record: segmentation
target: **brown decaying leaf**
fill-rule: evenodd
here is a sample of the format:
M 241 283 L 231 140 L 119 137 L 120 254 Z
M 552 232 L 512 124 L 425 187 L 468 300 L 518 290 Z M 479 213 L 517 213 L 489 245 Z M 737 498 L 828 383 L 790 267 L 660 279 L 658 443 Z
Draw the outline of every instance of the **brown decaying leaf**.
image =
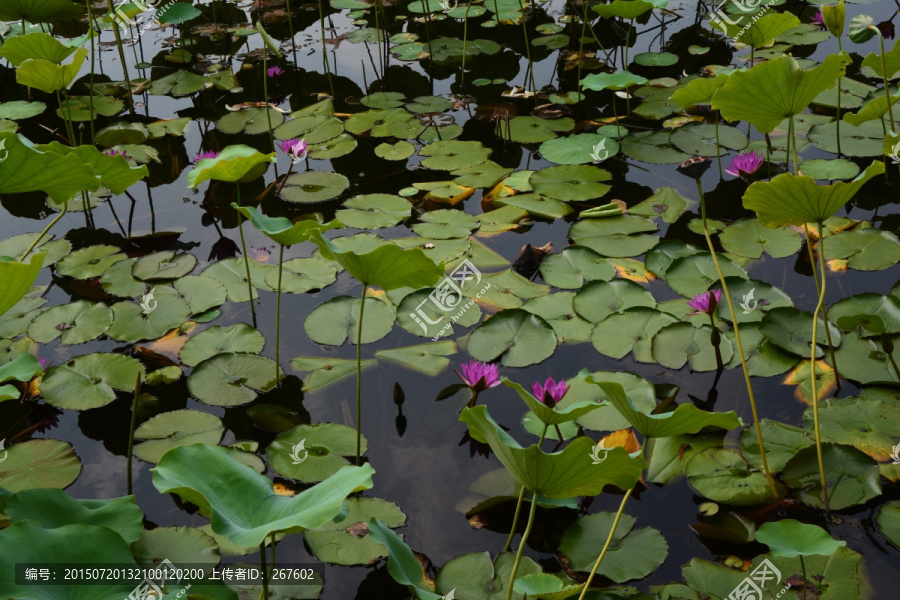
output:
M 356 538 L 361 538 L 369 533 L 369 529 L 365 521 L 360 521 L 352 525 L 345 530 L 347 533 Z
M 796 385 L 795 398 L 808 405 L 812 405 L 812 387 L 810 381 L 810 362 L 806 359 L 785 376 L 782 384 L 789 385 Z M 836 388 L 834 369 L 822 360 L 816 360 L 817 390 L 818 399 L 821 400 L 830 395 Z
M 296 492 L 283 483 L 275 483 L 273 487 L 274 491 L 277 495 L 294 497 L 296 494 Z
M 144 357 L 153 358 L 167 358 L 175 364 L 180 363 L 180 353 L 184 345 L 191 336 L 191 333 L 198 323 L 189 321 L 179 328 L 170 331 L 158 339 L 148 343 L 136 346 L 135 350 Z
M 549 242 L 543 246 L 537 248 L 531 244 L 524 245 L 520 250 L 512 266 L 513 270 L 524 277 L 529 279 L 536 273 L 543 258 L 552 251 L 552 242 Z
M 615 266 L 618 277 L 641 283 L 647 283 L 651 280 L 657 279 L 655 275 L 647 270 L 643 262 L 632 259 L 622 259 L 614 258 L 609 260 Z
M 626 428 L 611 433 L 602 438 L 598 443 L 602 448 L 610 449 L 616 447 L 623 447 L 629 454 L 640 450 L 641 446 L 632 429 Z

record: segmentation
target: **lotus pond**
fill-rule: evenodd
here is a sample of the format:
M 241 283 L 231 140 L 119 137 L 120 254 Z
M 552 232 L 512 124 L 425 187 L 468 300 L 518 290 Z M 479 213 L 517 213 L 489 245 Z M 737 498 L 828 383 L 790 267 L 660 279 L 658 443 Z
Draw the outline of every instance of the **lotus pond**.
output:
M 897 1 L 681 0 L 292 1 L 0 0 L 0 599 L 184 599 L 661 600 L 896 600 L 900 569 L 900 372 L 894 350 L 900 334 L 900 194 L 900 51 L 893 45 Z

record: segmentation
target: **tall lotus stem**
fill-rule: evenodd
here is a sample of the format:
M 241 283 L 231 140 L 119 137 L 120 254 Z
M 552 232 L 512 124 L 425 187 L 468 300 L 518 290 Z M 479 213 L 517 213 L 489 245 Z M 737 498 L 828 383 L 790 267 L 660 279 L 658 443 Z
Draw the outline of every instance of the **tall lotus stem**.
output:
M 522 0 L 518 0 L 519 7 L 522 14 L 522 24 L 526 55 L 528 60 L 528 78 L 523 82 L 523 86 L 527 89 L 527 83 L 530 78 L 531 84 L 531 90 L 536 92 L 536 86 L 534 78 L 533 65 L 527 29 L 527 21 Z
M 583 0 L 584 13 L 582 19 L 583 20 L 582 33 L 579 42 L 579 58 L 577 76 L 577 82 L 581 82 L 581 71 L 583 59 L 583 55 L 584 39 L 586 34 L 588 18 L 588 0 Z
M 791 114 L 789 124 L 789 128 L 790 132 L 789 135 L 791 143 L 794 167 L 794 175 L 798 174 L 798 164 L 797 144 L 795 136 L 795 131 L 794 118 Z
M 841 390 L 841 380 L 836 360 L 830 329 L 828 323 L 827 309 L 823 305 L 822 309 L 823 319 L 825 326 L 826 338 L 828 343 L 832 366 L 834 370 L 837 389 Z M 821 291 L 821 286 L 819 276 L 817 272 L 815 255 L 812 246 L 809 242 L 809 235 L 807 238 L 807 247 L 811 266 L 817 293 Z M 820 239 L 825 235 L 821 227 L 818 230 Z M 827 275 L 823 270 L 822 279 Z
M 88 18 L 91 52 L 90 92 L 89 97 L 90 123 L 92 144 L 95 144 L 95 125 L 94 120 L 95 116 L 94 109 L 94 76 L 96 55 L 95 51 L 94 30 L 94 22 L 90 0 L 85 0 Z
M 511 600 L 513 593 L 513 586 L 527 540 L 530 535 L 533 525 L 537 504 L 537 493 L 532 490 L 532 499 L 527 524 L 518 548 L 516 556 L 510 576 L 506 600 Z M 525 489 L 523 485 L 523 490 Z
M 621 502 L 612 525 L 611 530 L 599 555 L 597 560 L 594 565 L 584 586 L 578 600 L 583 600 L 590 586 L 592 580 L 611 544 L 616 530 L 624 510 L 625 505 L 632 492 L 633 488 L 630 488 L 625 494 Z
M 813 314 L 811 347 L 810 371 L 812 394 L 811 400 L 813 408 L 815 441 L 824 505 L 830 519 L 830 512 L 827 487 L 821 441 L 819 422 L 817 381 L 816 374 L 817 326 L 818 316 L 824 305 L 826 289 L 824 254 L 824 236 L 819 237 L 819 261 L 822 274 L 818 302 Z M 808 244 L 812 243 L 808 225 L 804 224 L 805 231 Z M 820 233 L 822 229 L 822 222 L 818 223 Z
M 240 235 L 248 288 L 248 294 L 254 326 L 256 322 L 256 316 L 255 307 L 253 301 L 253 289 L 250 272 L 249 263 L 249 259 L 247 251 L 243 229 L 243 217 L 241 212 L 237 210 L 238 216 L 238 227 Z M 240 189 L 240 185 L 238 182 L 237 187 L 237 203 L 240 207 L 241 202 Z
M 355 465 L 360 466 L 361 446 L 361 344 L 364 313 L 364 307 L 366 298 L 367 284 L 363 282 L 360 301 L 359 318 L 357 329 L 356 359 L 357 367 L 356 394 L 356 458 Z
M 127 482 L 127 494 L 131 495 L 133 490 L 132 477 L 133 448 L 134 438 L 134 434 L 136 423 L 136 416 L 138 404 L 138 399 L 141 393 L 141 377 L 139 373 L 136 378 L 135 388 L 132 405 L 127 452 L 127 464 L 126 468 Z
M 740 358 L 754 421 L 763 469 L 772 493 L 773 501 L 778 501 L 778 494 L 773 477 L 768 465 L 756 403 L 741 339 L 738 321 L 734 308 L 733 302 L 710 235 L 707 220 L 705 201 L 701 181 L 697 179 L 697 185 L 700 202 L 702 226 L 709 250 L 719 278 L 728 307 L 735 335 L 735 340 Z
M 131 83 L 127 68 L 124 51 L 122 45 L 121 36 L 116 22 L 114 20 L 112 29 L 115 37 L 119 56 L 121 62 L 127 91 L 130 98 L 129 110 L 133 118 L 135 116 L 134 101 L 132 95 Z M 107 5 L 110 12 L 115 14 L 115 8 L 112 0 L 107 0 Z M 93 95 L 93 88 L 91 92 Z
M 719 139 L 719 127 L 720 115 L 718 110 L 714 111 L 715 123 L 716 148 L 717 152 L 717 162 L 720 179 L 721 181 L 723 178 L 723 174 L 721 156 L 721 149 Z
M 465 14 L 464 19 L 464 27 L 463 50 L 462 62 L 461 71 L 461 88 L 464 88 L 465 82 L 465 66 L 466 58 L 467 36 L 467 29 L 468 17 L 469 11 L 472 5 L 471 0 L 469 2 L 467 5 Z
M 275 379 L 277 385 L 279 381 L 280 355 L 280 315 L 281 293 L 282 281 L 283 263 L 284 245 L 280 245 L 278 272 L 278 282 L 276 296 L 276 326 L 275 373 Z
M 268 77 L 267 62 L 268 46 L 265 40 L 264 41 L 262 50 L 263 60 L 263 72 L 264 104 L 268 126 L 267 131 L 269 135 L 271 148 L 274 153 L 275 150 L 274 139 L 271 120 L 271 114 L 269 104 L 268 86 L 267 83 Z
M 323 57 L 324 65 L 329 82 L 332 97 L 335 95 L 328 57 L 327 56 L 327 51 L 325 39 L 324 16 L 324 12 L 322 0 L 318 0 L 320 34 L 322 45 Z M 377 19 L 377 11 L 376 13 L 376 21 Z
M 525 488 L 524 484 L 521 488 L 518 498 L 510 534 L 503 549 L 504 552 L 508 550 L 514 536 L 526 488 Z M 548 425 L 545 423 L 538 445 L 539 449 L 545 438 L 548 429 Z M 537 499 L 533 495 L 531 502 L 535 503 Z
M 887 109 L 890 120 L 891 130 L 895 132 L 894 125 L 894 120 L 891 103 L 892 105 L 887 75 L 888 75 L 886 63 L 884 42 L 884 38 L 880 30 L 875 25 L 870 25 L 868 28 L 874 30 L 878 37 L 880 46 L 880 56 L 882 67 L 882 74 L 884 89 L 887 105 Z
M 265 541 L 260 543 L 259 549 L 261 569 L 263 578 L 262 589 L 260 597 L 260 600 L 269 600 L 268 582 L 269 578 L 267 571 L 265 552 Z
M 841 91 L 842 79 L 840 76 L 837 81 L 837 106 L 836 129 L 837 151 L 838 155 L 842 155 L 841 146 L 840 130 L 841 114 Z M 837 40 L 839 47 L 839 53 L 843 53 L 840 36 L 837 36 Z
M 66 213 L 68 209 L 68 202 L 63 203 L 61 212 L 49 223 L 35 239 L 19 259 L 19 261 L 24 261 L 25 259 L 43 238 L 47 233 Z

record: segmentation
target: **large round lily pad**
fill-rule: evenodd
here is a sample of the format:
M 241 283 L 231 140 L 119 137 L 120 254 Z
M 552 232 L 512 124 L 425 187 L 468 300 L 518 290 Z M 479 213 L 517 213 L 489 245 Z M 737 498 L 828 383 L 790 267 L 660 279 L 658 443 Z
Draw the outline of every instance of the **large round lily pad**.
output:
M 739 506 L 754 506 L 768 504 L 774 501 L 764 473 L 751 466 L 736 450 L 721 448 L 709 448 L 693 457 L 684 470 L 691 485 L 697 492 L 713 501 Z M 776 487 L 781 497 L 784 486 L 776 480 Z
M 349 513 L 336 523 L 332 522 L 313 530 L 304 531 L 304 538 L 315 556 L 319 559 L 330 564 L 347 565 L 367 565 L 388 554 L 387 549 L 369 537 L 367 524 L 370 518 L 379 518 L 387 527 L 400 527 L 406 523 L 406 517 L 397 505 L 379 498 L 351 498 L 349 502 Z
M 826 443 L 822 447 L 826 484 L 828 488 L 829 505 L 832 511 L 863 504 L 881 494 L 881 484 L 878 465 L 874 459 L 853 447 Z M 819 508 L 824 508 L 816 448 L 812 446 L 797 453 L 784 467 L 783 480 L 791 487 L 799 490 L 799 496 L 806 504 Z
M 551 326 L 542 318 L 521 309 L 506 309 L 496 314 L 471 333 L 466 348 L 469 354 L 478 360 L 488 362 L 500 357 L 504 366 L 522 367 L 541 362 L 552 355 L 557 345 L 557 338 Z
M 196 366 L 202 361 L 224 352 L 258 354 L 262 351 L 265 341 L 261 333 L 244 323 L 238 323 L 229 327 L 214 326 L 191 337 L 181 349 L 180 356 L 183 363 L 189 366 Z
M 612 257 L 630 257 L 642 254 L 654 247 L 659 241 L 658 237 L 651 234 L 657 231 L 657 225 L 648 219 L 634 215 L 621 215 L 599 219 L 587 219 L 576 222 L 569 231 L 569 236 L 576 244 L 590 248 L 603 256 Z
M 48 343 L 60 337 L 60 344 L 78 344 L 94 340 L 108 330 L 113 321 L 113 312 L 104 304 L 81 300 L 70 304 L 61 305 L 52 307 L 40 313 L 32 322 L 28 329 L 28 336 L 38 343 Z
M 59 365 L 50 367 L 41 382 L 41 392 L 46 402 L 59 408 L 79 410 L 85 410 L 106 405 L 116 399 L 116 391 L 133 392 L 138 378 L 144 379 L 144 366 L 135 359 L 119 354 L 99 353 L 79 356 Z
M 121 341 L 132 342 L 159 338 L 169 331 L 184 324 L 189 318 L 191 314 L 191 309 L 187 302 L 180 297 L 173 287 L 156 287 L 153 291 L 156 304 L 154 309 L 148 313 L 140 304 L 133 302 L 120 302 L 113 305 L 114 318 L 107 334 L 113 339 Z
M 560 288 L 580 290 L 586 281 L 592 281 L 601 280 L 608 281 L 614 277 L 616 272 L 615 267 L 610 261 L 589 248 L 578 246 L 571 246 L 564 249 L 559 253 L 548 256 L 540 263 L 540 271 L 545 283 Z
M 42 488 L 64 488 L 74 482 L 81 470 L 81 462 L 69 443 L 53 439 L 36 439 L 14 444 L 6 449 L 7 457 L 0 465 L 0 480 L 4 489 L 14 493 L 27 489 Z
M 267 449 L 266 457 L 269 464 L 277 474 L 304 482 L 317 482 L 325 480 L 343 467 L 351 464 L 344 456 L 356 456 L 356 429 L 337 423 L 319 423 L 314 425 L 301 425 L 281 432 Z M 360 452 L 365 453 L 368 441 L 362 436 Z
M 158 463 L 164 453 L 176 447 L 198 443 L 216 445 L 221 438 L 224 428 L 219 418 L 212 414 L 200 411 L 182 409 L 158 414 L 142 424 L 134 431 L 135 440 L 148 440 L 137 444 L 134 448 L 134 455 L 148 463 Z
M 326 201 L 338 196 L 349 187 L 349 179 L 337 173 L 318 171 L 311 171 L 292 175 L 288 179 L 280 194 L 283 199 L 293 202 L 304 204 L 316 203 Z
M 586 165 L 562 165 L 549 167 L 536 172 L 531 176 L 530 181 L 535 193 L 564 202 L 585 201 L 599 198 L 605 195 L 611 187 L 603 182 L 610 180 L 611 176 L 609 172 L 594 166 Z
M 639 284 L 626 280 L 616 279 L 611 281 L 595 281 L 582 288 L 575 296 L 574 307 L 579 315 L 594 323 L 598 323 L 615 313 L 620 313 L 629 308 L 640 306 L 655 308 L 656 302 L 652 295 Z
M 357 341 L 360 300 L 347 296 L 339 296 L 323 303 L 312 310 L 304 321 L 303 326 L 310 339 L 321 344 L 342 345 L 348 338 L 354 345 Z M 395 315 L 385 303 L 375 299 L 367 298 L 363 318 L 362 343 L 369 343 L 379 340 L 389 333 L 394 323 Z
M 264 392 L 273 388 L 277 382 L 274 372 L 274 361 L 267 358 L 249 354 L 223 353 L 203 361 L 194 369 L 187 381 L 188 389 L 193 396 L 204 403 L 216 406 L 235 406 L 248 403 L 256 399 L 259 392 Z M 282 374 L 279 368 L 279 379 Z

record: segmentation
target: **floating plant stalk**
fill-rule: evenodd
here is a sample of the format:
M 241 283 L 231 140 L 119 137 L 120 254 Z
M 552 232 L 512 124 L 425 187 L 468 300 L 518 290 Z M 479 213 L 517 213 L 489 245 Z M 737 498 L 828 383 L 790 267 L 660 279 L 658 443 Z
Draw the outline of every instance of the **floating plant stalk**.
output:
M 118 52 L 121 63 L 126 86 L 127 93 L 129 97 L 129 111 L 133 117 L 135 116 L 134 101 L 132 94 L 131 83 L 127 68 L 124 51 L 122 45 L 121 36 L 117 25 L 114 21 L 112 28 L 116 42 Z M 110 12 L 115 14 L 115 8 L 112 0 L 107 0 L 107 5 Z M 93 88 L 91 92 L 93 95 Z
M 268 600 L 269 598 L 268 584 L 269 576 L 267 570 L 265 552 L 265 541 L 263 540 L 260 544 L 259 548 L 261 569 L 263 578 L 262 589 L 259 600 Z
M 522 85 L 527 88 L 527 84 L 530 78 L 531 84 L 531 91 L 537 91 L 534 78 L 533 65 L 527 29 L 527 21 L 522 0 L 518 0 L 519 7 L 522 14 L 522 25 L 526 54 L 528 61 L 528 75 Z
M 42 231 L 35 239 L 19 259 L 19 261 L 23 261 L 31 252 L 49 231 L 66 213 L 68 209 L 68 202 L 62 203 L 62 210 Z
M 890 94 L 889 83 L 887 76 L 888 74 L 885 55 L 884 38 L 879 28 L 870 24 L 869 29 L 874 31 L 878 37 L 880 46 L 880 57 L 882 68 L 882 76 L 887 106 L 887 110 L 890 120 L 891 130 L 895 132 L 894 119 L 892 109 L 892 99 Z
M 827 309 L 823 305 L 822 310 L 827 342 L 834 372 L 837 389 L 841 389 L 840 375 L 839 373 L 831 335 L 828 325 Z M 819 276 L 816 267 L 816 258 L 809 237 L 807 237 L 807 247 L 811 266 L 817 293 L 821 292 L 821 285 Z M 819 227 L 818 232 L 820 241 L 824 234 L 822 227 Z M 822 279 L 827 275 L 823 270 Z
M 364 313 L 364 307 L 366 298 L 367 284 L 363 282 L 360 301 L 359 318 L 357 328 L 356 361 L 357 365 L 356 392 L 356 466 L 360 466 L 361 446 L 361 344 Z
M 701 181 L 698 177 L 696 180 L 700 202 L 702 226 L 709 250 L 719 278 L 728 307 L 734 331 L 736 344 L 740 358 L 746 386 L 753 416 L 762 462 L 763 469 L 773 497 L 774 502 L 779 498 L 773 477 L 768 465 L 755 398 L 751 382 L 739 329 L 738 321 L 734 308 L 732 299 L 712 241 L 708 226 L 705 202 Z
M 633 488 L 630 488 L 625 494 L 621 502 L 611 527 L 611 530 L 598 557 L 580 594 L 578 600 L 583 600 L 597 571 L 611 544 L 616 530 L 624 510 L 625 505 L 632 492 Z
M 279 381 L 280 355 L 280 315 L 281 293 L 282 281 L 283 263 L 284 245 L 279 245 L 278 281 L 276 295 L 276 331 L 275 364 L 275 380 L 277 385 Z
M 824 305 L 826 289 L 824 254 L 824 237 L 822 233 L 822 222 L 818 223 L 820 235 L 819 240 L 819 262 L 822 275 L 817 304 L 813 314 L 812 321 L 811 355 L 810 364 L 810 381 L 812 394 L 811 399 L 813 409 L 815 438 L 817 458 L 820 475 L 820 484 L 822 488 L 822 496 L 826 511 L 830 517 L 830 512 L 827 486 L 821 442 L 818 405 L 818 398 L 816 364 L 816 350 L 818 349 L 816 341 L 818 316 Z M 808 225 L 804 223 L 807 244 L 812 243 Z
M 532 491 L 532 496 L 530 509 L 528 519 L 525 530 L 520 541 L 513 566 L 511 571 L 506 600 L 511 600 L 513 593 L 513 586 L 527 540 L 532 530 L 537 506 L 537 494 Z M 525 487 L 523 484 L 523 492 Z
M 243 254 L 248 288 L 248 293 L 252 316 L 255 324 L 256 320 L 256 314 L 253 299 L 253 290 L 249 266 L 249 258 L 247 252 L 244 233 L 243 232 L 243 216 L 239 210 L 238 213 L 238 227 L 240 234 L 242 250 Z M 237 183 L 237 204 L 241 206 L 240 183 Z
M 94 93 L 94 77 L 96 54 L 95 50 L 94 31 L 94 22 L 90 0 L 85 0 L 88 17 L 89 31 L 91 50 L 90 90 L 88 98 L 89 100 L 90 120 L 91 138 L 92 145 L 95 144 L 95 130 Z
M 127 479 L 127 494 L 131 495 L 133 490 L 132 477 L 133 448 L 134 438 L 134 434 L 136 423 L 136 416 L 138 403 L 138 399 L 141 393 L 141 377 L 139 373 L 136 378 L 135 388 L 131 410 L 131 414 L 127 452 L 127 465 L 126 469 Z
M 503 548 L 504 552 L 508 550 L 512 542 L 515 533 L 526 488 L 523 484 L 520 491 L 509 536 Z M 545 438 L 549 426 L 545 422 L 540 439 L 537 445 L 540 448 Z M 534 494 L 530 502 L 535 503 L 537 500 Z M 560 440 L 562 440 L 562 436 L 560 436 Z

